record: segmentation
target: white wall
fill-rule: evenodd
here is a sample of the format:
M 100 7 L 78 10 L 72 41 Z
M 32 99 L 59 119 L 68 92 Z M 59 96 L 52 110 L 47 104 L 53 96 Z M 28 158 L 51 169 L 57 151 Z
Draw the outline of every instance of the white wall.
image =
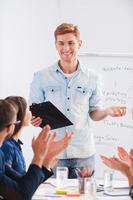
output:
M 58 19 L 57 6 L 57 2 L 50 0 L 48 2 L 44 0 L 3 0 L 1 2 L 2 10 L 1 33 L 1 37 L 2 59 L 1 61 L 3 90 L 1 92 L 0 96 L 5 96 L 11 94 L 20 94 L 28 97 L 28 88 L 34 71 L 44 66 L 48 65 L 55 60 L 55 50 L 53 46 L 54 40 L 53 35 L 53 31 L 56 25 Z
M 58 24 L 64 22 L 71 22 L 77 24 L 80 28 L 83 41 L 83 46 L 80 52 L 98 52 L 129 53 L 133 52 L 133 0 L 48 0 L 0 0 L 0 98 L 3 98 L 9 95 L 20 95 L 28 97 L 30 80 L 32 80 L 33 72 L 52 63 L 56 60 L 57 56 L 54 46 L 54 42 L 53 31 Z M 29 144 L 32 136 L 38 131 L 35 128 L 31 127 L 24 132 L 27 132 L 29 136 L 26 134 L 23 135 L 24 144 L 24 153 L 28 164 L 32 154 Z
M 0 63 L 0 99 L 10 95 L 19 95 L 23 96 L 27 98 L 29 91 L 29 86 L 33 76 L 33 72 L 54 62 L 56 58 L 56 52 L 53 44 L 54 44 L 53 30 L 54 30 L 58 23 L 57 0 L 48 0 L 50 1 L 42 0 L 0 0 L 0 17 L 1 17 L 0 24 L 0 54 L 1 58 Z M 27 164 L 31 160 L 32 154 L 30 146 L 30 142 L 33 135 L 39 131 L 32 127 L 30 129 L 26 129 L 22 137 L 24 141 L 24 153 L 26 158 Z

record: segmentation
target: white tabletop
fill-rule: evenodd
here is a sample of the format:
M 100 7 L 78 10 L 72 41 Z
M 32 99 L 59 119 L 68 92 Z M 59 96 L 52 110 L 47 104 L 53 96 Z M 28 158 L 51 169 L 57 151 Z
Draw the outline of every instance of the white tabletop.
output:
M 32 200 L 53 200 L 51 199 L 58 200 L 67 200 L 65 199 L 74 200 L 90 200 L 84 196 L 86 195 L 81 195 L 78 197 L 68 197 L 65 195 L 59 195 L 55 193 L 56 191 L 56 180 L 54 179 L 48 179 L 45 183 L 40 185 L 40 186 L 33 197 Z M 115 197 L 104 195 L 103 192 L 97 192 L 96 197 L 97 195 L 96 200 L 131 200 L 129 196 L 113 196 Z M 78 193 L 78 181 L 73 179 L 69 179 L 67 185 L 67 189 L 68 189 L 70 193 Z M 127 186 L 127 182 L 123 181 L 116 181 L 115 185 L 118 185 L 122 187 L 125 186 Z M 99 183 L 99 181 L 96 182 Z

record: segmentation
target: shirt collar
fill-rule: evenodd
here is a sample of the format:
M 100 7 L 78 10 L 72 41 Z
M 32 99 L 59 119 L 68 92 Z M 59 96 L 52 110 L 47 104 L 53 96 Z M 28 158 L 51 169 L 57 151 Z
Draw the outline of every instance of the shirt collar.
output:
M 59 72 L 64 74 L 64 73 L 59 66 L 58 62 L 59 64 L 59 61 L 55 63 L 54 66 L 54 70 L 55 72 Z M 79 62 L 77 70 L 75 72 L 83 71 L 82 67 L 81 66 L 81 62 Z
M 18 143 L 21 145 L 23 145 L 23 142 L 19 139 L 18 138 Z
M 19 139 L 17 140 L 19 141 L 17 141 L 12 138 L 10 139 L 18 146 L 23 145 L 23 142 Z

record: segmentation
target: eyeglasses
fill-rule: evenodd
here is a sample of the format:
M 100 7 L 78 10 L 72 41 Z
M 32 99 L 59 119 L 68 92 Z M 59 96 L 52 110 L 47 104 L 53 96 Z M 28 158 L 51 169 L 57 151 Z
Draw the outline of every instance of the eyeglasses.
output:
M 18 121 L 10 123 L 11 124 L 6 125 L 6 127 L 8 127 L 12 125 L 12 124 L 15 125 L 19 124 L 21 121 L 22 120 L 18 120 Z
M 20 123 L 22 121 L 20 120 L 17 121 L 13 123 L 15 125 Z

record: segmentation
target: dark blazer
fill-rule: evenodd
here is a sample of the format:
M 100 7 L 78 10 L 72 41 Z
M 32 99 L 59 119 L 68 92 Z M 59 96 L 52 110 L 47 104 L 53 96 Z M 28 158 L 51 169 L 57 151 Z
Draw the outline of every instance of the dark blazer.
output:
M 130 188 L 130 193 L 129 193 L 132 200 L 133 200 L 133 184 Z
M 45 168 L 41 168 L 36 165 L 32 164 L 30 165 L 28 170 L 26 174 L 22 177 L 18 179 L 14 180 L 5 175 L 5 162 L 3 153 L 0 148 L 0 196 L 4 197 L 4 199 L 11 200 L 31 200 L 32 197 L 34 193 L 40 184 L 53 175 L 53 172 L 49 171 Z

